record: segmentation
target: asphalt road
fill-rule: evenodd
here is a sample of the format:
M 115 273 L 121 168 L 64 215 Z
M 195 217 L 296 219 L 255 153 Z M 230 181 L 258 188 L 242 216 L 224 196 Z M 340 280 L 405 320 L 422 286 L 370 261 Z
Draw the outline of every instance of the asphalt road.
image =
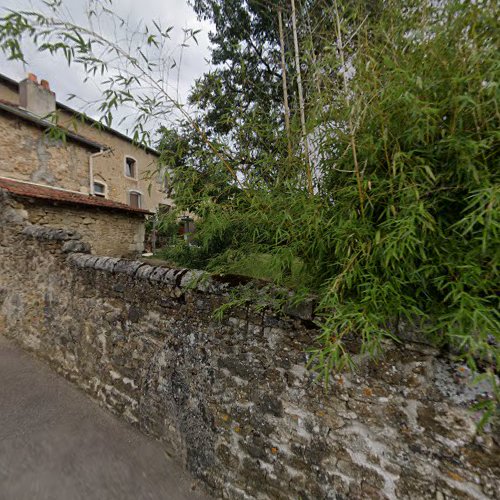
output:
M 181 467 L 166 456 L 159 443 L 143 435 L 128 424 L 109 413 L 75 387 L 0 335 L 0 500 L 79 500 L 206 499 L 194 482 Z

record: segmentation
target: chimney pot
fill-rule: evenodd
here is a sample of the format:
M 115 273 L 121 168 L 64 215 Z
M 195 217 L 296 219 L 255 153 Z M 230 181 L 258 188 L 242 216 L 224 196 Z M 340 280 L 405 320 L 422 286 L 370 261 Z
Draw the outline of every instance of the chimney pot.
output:
M 32 73 L 28 73 L 28 80 L 32 81 L 36 83 L 38 83 L 37 77 L 36 75 Z
M 48 81 L 44 79 L 42 79 L 40 83 L 40 84 L 44 89 L 49 90 L 50 90 L 50 86 Z

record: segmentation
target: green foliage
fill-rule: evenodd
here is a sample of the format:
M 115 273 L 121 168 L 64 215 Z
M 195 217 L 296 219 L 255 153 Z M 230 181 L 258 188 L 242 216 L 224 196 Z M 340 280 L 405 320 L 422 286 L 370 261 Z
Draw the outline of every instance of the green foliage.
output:
M 194 0 L 197 13 L 215 22 L 213 69 L 196 84 L 191 99 L 199 113 L 193 117 L 161 91 L 148 55 L 127 55 L 111 43 L 110 55 L 125 58 L 135 72 L 114 74 L 102 108 L 105 121 L 119 104 L 133 100 L 144 119 L 165 113 L 159 104 L 169 102 L 183 115 L 177 127 L 162 130 L 162 160 L 173 167 L 170 176 L 178 209 L 193 212 L 200 218 L 194 246 L 182 243 L 166 250 L 166 256 L 181 264 L 219 272 L 243 272 L 295 288 L 297 299 L 316 294 L 321 334 L 310 350 L 310 364 L 327 382 L 332 370 L 353 367 L 352 351 L 378 355 L 387 339 L 403 341 L 399 325 L 416 325 L 422 335 L 467 361 L 471 368 L 491 375 L 498 371 L 500 334 L 498 265 L 500 249 L 499 86 L 500 76 L 498 8 L 496 1 L 418 0 L 303 2 L 298 11 L 298 34 L 305 99 L 306 139 L 299 125 L 294 60 L 287 4 L 283 4 L 285 61 L 292 114 L 290 132 L 284 130 L 280 86 L 282 78 L 277 30 L 278 2 Z M 0 22 L 0 47 L 14 58 L 22 58 L 20 36 L 29 36 L 42 43 L 41 50 L 62 51 L 94 73 L 106 68 L 106 62 L 96 56 L 93 34 L 64 23 L 50 33 L 48 19 L 27 13 L 6 15 Z M 314 193 L 307 192 L 307 142 L 313 174 Z M 134 96 L 132 88 L 142 80 L 155 91 Z M 158 28 L 142 34 L 156 33 L 147 45 L 151 51 L 164 36 Z M 487 413 L 493 412 L 497 401 L 482 403 Z M 138 140 L 145 137 L 143 120 L 136 129 Z
M 472 410 L 477 411 L 481 413 L 481 417 L 477 425 L 479 431 L 482 431 L 487 423 L 498 414 L 498 407 L 500 399 L 500 388 L 496 374 L 495 374 L 490 368 L 476 377 L 474 381 L 475 384 L 486 380 L 492 391 L 492 397 L 483 399 L 472 406 Z
M 240 158 L 246 155 L 248 160 L 257 161 L 252 152 L 260 151 L 269 134 L 276 138 L 275 130 L 282 120 L 281 107 L 281 83 L 279 65 L 279 44 L 275 9 L 279 2 L 275 0 L 261 2 L 234 0 L 192 0 L 191 4 L 199 17 L 212 22 L 215 28 L 210 37 L 212 48 L 211 62 L 215 66 L 195 83 L 189 100 L 203 111 L 203 119 L 206 129 L 231 140 L 231 154 Z M 253 133 L 249 130 L 243 131 L 243 126 L 248 120 L 249 115 L 253 117 L 254 132 L 259 128 L 259 133 Z M 272 122 L 276 127 L 269 127 Z
M 177 210 L 172 209 L 165 212 L 160 211 L 157 215 L 148 218 L 146 222 L 146 233 L 149 233 L 155 230 L 158 236 L 172 240 L 178 235 L 179 221 L 178 223 L 179 215 Z
M 234 191 L 222 204 L 209 187 L 189 185 L 189 177 L 183 178 L 180 192 L 196 193 L 194 206 L 204 222 L 197 236 L 199 248 L 183 262 L 216 271 L 244 270 L 255 256 L 266 256 L 267 277 L 318 294 L 321 334 L 311 352 L 311 364 L 326 380 L 331 370 L 353 366 L 348 342 L 357 338 L 362 352 L 375 355 L 383 349 L 384 340 L 399 338 L 397 324 L 418 324 L 422 334 L 466 359 L 472 368 L 498 367 L 500 326 L 498 292 L 499 222 L 499 76 L 496 3 L 486 1 L 478 5 L 453 1 L 439 3 L 391 1 L 370 17 L 352 3 L 339 6 L 341 46 L 338 33 L 322 32 L 338 48 L 304 56 L 311 77 L 306 79 L 308 120 L 315 172 L 315 195 L 309 197 L 304 188 L 304 165 L 295 146 L 294 159 L 268 153 L 276 144 L 270 144 L 265 152 L 268 173 L 287 169 L 287 176 L 262 183 L 259 175 L 245 177 L 246 190 Z M 345 90 L 334 75 L 346 70 L 350 72 Z M 360 170 L 360 186 L 355 175 L 356 161 Z M 207 180 L 216 176 L 205 170 Z M 244 128 L 252 126 L 250 115 Z M 335 8 L 327 12 L 335 17 Z M 294 144 L 299 140 L 294 130 Z

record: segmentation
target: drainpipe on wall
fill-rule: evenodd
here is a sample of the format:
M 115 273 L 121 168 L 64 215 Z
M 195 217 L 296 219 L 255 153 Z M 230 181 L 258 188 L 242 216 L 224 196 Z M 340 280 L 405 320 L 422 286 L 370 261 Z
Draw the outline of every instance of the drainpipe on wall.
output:
M 96 158 L 99 156 L 103 155 L 107 150 L 102 149 L 98 152 L 90 155 L 89 160 L 89 176 L 90 184 L 89 189 L 90 195 L 94 195 L 94 185 L 93 176 L 94 158 Z

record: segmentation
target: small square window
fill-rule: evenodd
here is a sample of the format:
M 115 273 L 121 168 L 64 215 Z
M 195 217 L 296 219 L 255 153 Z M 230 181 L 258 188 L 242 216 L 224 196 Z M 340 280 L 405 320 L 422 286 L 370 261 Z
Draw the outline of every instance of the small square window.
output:
M 106 189 L 105 185 L 99 182 L 94 182 L 93 187 L 94 195 L 97 196 L 102 197 L 106 197 Z
M 133 178 L 137 178 L 137 168 L 136 161 L 134 158 L 130 157 L 125 157 L 125 176 Z
M 137 192 L 130 192 L 129 195 L 129 203 L 131 207 L 136 208 L 141 208 L 141 194 Z

